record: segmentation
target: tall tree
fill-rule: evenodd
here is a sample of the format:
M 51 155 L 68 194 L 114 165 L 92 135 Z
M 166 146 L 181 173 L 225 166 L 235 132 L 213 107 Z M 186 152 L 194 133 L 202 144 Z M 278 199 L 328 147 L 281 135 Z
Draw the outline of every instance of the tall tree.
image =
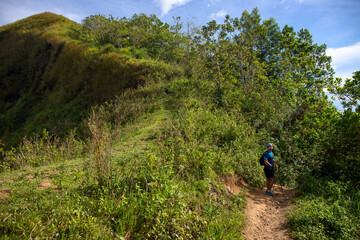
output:
M 331 81 L 332 84 L 329 89 L 332 93 L 337 94 L 342 101 L 343 107 L 349 110 L 350 112 L 354 107 L 357 112 L 360 112 L 360 71 L 356 71 L 355 73 L 354 71 L 352 78 L 349 79 L 349 78 L 345 80 L 344 84 L 342 86 L 342 80 L 341 78 L 337 78 Z

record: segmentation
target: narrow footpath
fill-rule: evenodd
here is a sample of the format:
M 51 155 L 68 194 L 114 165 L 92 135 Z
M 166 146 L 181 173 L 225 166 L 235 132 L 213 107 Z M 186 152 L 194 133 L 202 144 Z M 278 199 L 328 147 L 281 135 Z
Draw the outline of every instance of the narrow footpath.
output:
M 274 184 L 273 191 L 276 195 L 272 197 L 265 194 L 265 189 L 261 190 L 256 188 L 247 187 L 248 192 L 246 192 L 247 198 L 247 205 L 245 211 L 247 218 L 247 226 L 243 233 L 244 238 L 248 240 L 283 240 L 291 239 L 290 234 L 290 230 L 287 225 L 286 212 L 289 211 L 296 192 L 295 190 L 279 186 Z

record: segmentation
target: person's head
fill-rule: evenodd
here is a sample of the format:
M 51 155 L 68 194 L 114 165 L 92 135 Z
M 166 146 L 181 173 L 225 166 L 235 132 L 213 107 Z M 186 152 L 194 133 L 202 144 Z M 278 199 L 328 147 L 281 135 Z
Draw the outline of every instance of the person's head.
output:
M 272 152 L 273 150 L 273 144 L 272 143 L 268 143 L 267 146 L 268 151 Z

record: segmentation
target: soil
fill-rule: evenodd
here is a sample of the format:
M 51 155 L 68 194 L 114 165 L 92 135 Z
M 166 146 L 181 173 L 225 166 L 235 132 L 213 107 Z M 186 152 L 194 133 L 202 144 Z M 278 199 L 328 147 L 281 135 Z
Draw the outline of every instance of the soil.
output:
M 0 198 L 5 198 L 9 196 L 12 191 L 8 189 L 0 189 Z
M 38 188 L 40 190 L 44 190 L 48 188 L 54 188 L 57 187 L 52 184 L 51 183 L 49 178 L 44 178 Z
M 248 240 L 283 240 L 292 239 L 290 235 L 290 229 L 287 225 L 286 213 L 291 209 L 292 201 L 295 198 L 296 190 L 291 189 L 277 185 L 274 185 L 272 191 L 275 195 L 274 198 L 265 194 L 265 189 L 260 189 L 248 186 L 241 178 L 234 176 L 228 176 L 230 175 L 224 177 L 224 184 L 228 191 L 234 194 L 237 194 L 241 193 L 247 195 L 247 204 L 245 209 L 245 213 L 247 218 L 246 222 L 246 226 L 243 232 L 244 238 Z
M 274 198 L 265 194 L 265 189 L 248 188 L 247 197 L 247 205 L 245 211 L 247 218 L 247 226 L 243 233 L 244 239 L 253 240 L 260 240 L 264 239 L 269 240 L 280 240 L 291 239 L 290 234 L 290 229 L 287 225 L 286 213 L 289 211 L 292 204 L 292 201 L 295 197 L 296 191 L 288 188 L 275 185 L 272 190 L 275 194 Z
M 34 179 L 34 176 L 30 174 L 25 177 L 30 180 Z

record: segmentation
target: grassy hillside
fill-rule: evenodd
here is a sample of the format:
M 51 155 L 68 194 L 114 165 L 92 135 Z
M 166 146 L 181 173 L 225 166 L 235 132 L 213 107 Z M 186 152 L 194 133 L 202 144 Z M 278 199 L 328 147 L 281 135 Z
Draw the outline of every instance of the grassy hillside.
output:
M 120 238 L 131 239 L 207 239 L 232 238 L 239 239 L 245 222 L 243 212 L 244 196 L 231 194 L 223 185 L 222 172 L 232 173 L 236 159 L 226 159 L 226 150 L 205 148 L 212 145 L 205 140 L 202 146 L 198 146 L 193 141 L 190 145 L 181 138 L 180 128 L 190 134 L 199 134 L 188 125 L 179 128 L 178 116 L 187 119 L 202 118 L 200 112 L 185 116 L 178 111 L 176 106 L 189 104 L 175 94 L 168 94 L 169 91 L 183 94 L 194 87 L 189 81 L 177 80 L 165 85 L 149 86 L 141 88 L 132 93 L 126 93 L 116 101 L 105 106 L 98 108 L 90 118 L 88 124 L 90 135 L 85 143 L 73 136 L 63 140 L 50 140 L 55 137 L 45 133 L 43 137 L 26 141 L 13 152 L 7 152 L 6 162 L 10 168 L 19 170 L 5 171 L 1 174 L 0 218 L 4 220 L 0 226 L 3 239 L 37 237 L 43 238 L 108 239 Z M 119 119 L 128 123 L 115 128 L 107 123 L 117 123 Z M 220 112 L 214 124 L 225 127 L 220 121 L 222 117 Z M 220 132 L 214 135 L 215 139 L 221 139 L 224 134 Z M 209 129 L 202 133 L 211 138 Z M 187 96 L 194 99 L 197 95 L 193 93 Z
M 296 33 L 290 26 L 279 27 L 274 19 L 262 20 L 255 8 L 250 14 L 246 10 L 240 18 L 226 17 L 224 23 L 211 22 L 190 32 L 183 29 L 180 21 L 172 25 L 164 23 L 154 15 L 148 16 L 141 14 L 128 18 L 117 18 L 100 15 L 89 16 L 79 25 L 55 14 L 43 13 L 0 28 L 1 54 L 1 104 L 1 133 L 7 144 L 26 134 L 37 133 L 26 137 L 15 147 L 6 149 L 0 148 L 0 239 L 26 238 L 97 239 L 242 239 L 241 231 L 245 224 L 244 208 L 245 200 L 243 194 L 233 195 L 224 186 L 224 180 L 235 175 L 253 186 L 262 187 L 265 179 L 262 168 L 257 162 L 269 141 L 275 145 L 275 157 L 282 165 L 276 174 L 278 183 L 299 189 L 299 196 L 292 211 L 288 216 L 293 236 L 298 239 L 354 239 L 359 236 L 360 192 L 360 116 L 357 101 L 352 102 L 349 110 L 340 113 L 328 101 L 323 89 L 327 88 L 342 95 L 355 96 L 359 73 L 343 86 L 334 80 L 331 59 L 326 54 L 326 46 L 313 43 L 309 30 L 303 29 Z M 352 105 L 356 105 L 356 113 L 351 110 Z
M 10 145 L 17 142 L 20 137 L 34 133 L 41 133 L 44 128 L 60 135 L 77 126 L 88 112 L 92 105 L 99 104 L 114 98 L 128 88 L 135 88 L 139 85 L 152 81 L 156 82 L 159 78 L 166 79 L 181 74 L 181 70 L 177 68 L 158 61 L 136 59 L 124 54 L 114 52 L 105 48 L 95 48 L 74 38 L 75 30 L 82 26 L 61 16 L 51 13 L 43 13 L 0 27 L 0 82 L 1 86 L 0 95 L 0 135 Z

